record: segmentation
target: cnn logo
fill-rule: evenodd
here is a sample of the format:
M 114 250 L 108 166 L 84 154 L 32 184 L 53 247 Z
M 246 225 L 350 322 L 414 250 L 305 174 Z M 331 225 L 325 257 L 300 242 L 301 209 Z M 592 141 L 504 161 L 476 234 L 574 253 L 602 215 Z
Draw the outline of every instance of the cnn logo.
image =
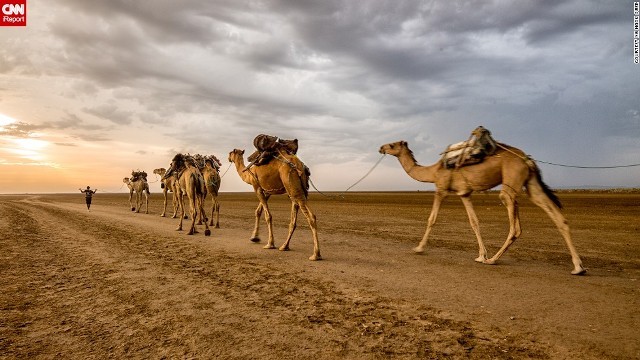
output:
M 27 8 L 26 4 L 26 0 L 0 0 L 0 12 L 1 10 L 0 26 L 26 26 Z

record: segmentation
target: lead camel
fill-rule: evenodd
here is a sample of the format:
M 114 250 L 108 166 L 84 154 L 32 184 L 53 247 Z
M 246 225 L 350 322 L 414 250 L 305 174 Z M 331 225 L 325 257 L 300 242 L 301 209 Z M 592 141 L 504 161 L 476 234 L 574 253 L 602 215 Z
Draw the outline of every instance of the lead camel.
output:
M 565 218 L 560 211 L 561 203 L 557 197 L 542 180 L 540 171 L 534 161 L 517 148 L 498 143 L 496 153 L 486 157 L 482 163 L 451 169 L 445 168 L 440 161 L 430 166 L 422 166 L 418 164 L 406 141 L 400 141 L 381 146 L 379 153 L 396 156 L 406 173 L 412 178 L 421 182 L 434 183 L 436 189 L 433 205 L 424 235 L 418 246 L 413 249 L 417 253 L 422 253 L 427 243 L 429 235 L 436 221 L 441 203 L 448 194 L 455 193 L 460 197 L 465 207 L 472 228 L 476 236 L 479 247 L 479 255 L 474 261 L 487 264 L 494 264 L 520 235 L 521 230 L 516 196 L 525 188 L 532 202 L 544 210 L 553 221 L 563 237 L 570 252 L 574 268 L 572 274 L 581 275 L 586 272 L 571 239 L 570 229 Z M 510 228 L 506 241 L 498 252 L 491 258 L 487 259 L 487 252 L 479 231 L 479 222 L 472 205 L 471 194 L 475 191 L 487 190 L 502 184 L 499 197 L 507 209 Z

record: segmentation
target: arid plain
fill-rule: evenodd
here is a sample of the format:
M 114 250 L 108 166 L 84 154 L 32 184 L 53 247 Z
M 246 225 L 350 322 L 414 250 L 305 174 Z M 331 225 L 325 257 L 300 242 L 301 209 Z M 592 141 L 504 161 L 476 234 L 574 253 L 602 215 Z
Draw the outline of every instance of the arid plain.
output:
M 151 194 L 149 214 L 130 212 L 127 194 L 96 194 L 90 213 L 85 207 L 83 194 L 0 195 L 0 359 L 65 358 L 156 358 L 365 359 L 370 358 L 625 359 L 640 358 L 640 242 L 640 193 L 559 193 L 577 248 L 588 271 L 585 276 L 572 276 L 569 252 L 551 220 L 523 196 L 519 199 L 523 234 L 495 266 L 474 263 L 478 247 L 461 202 L 453 196 L 445 201 L 425 254 L 416 256 L 412 251 L 424 232 L 433 194 L 427 192 L 349 193 L 338 199 L 311 193 L 310 204 L 317 215 L 322 261 L 308 261 L 312 251 L 311 233 L 302 215 L 289 252 L 263 249 L 267 230 L 263 224 L 261 245 L 249 242 L 257 202 L 253 193 L 221 193 L 221 227 L 210 236 L 175 231 L 177 219 L 161 218 L 162 194 Z M 495 192 L 474 195 L 474 202 L 487 248 L 492 255 L 503 243 L 509 229 L 505 211 Z M 290 205 L 285 195 L 271 198 L 277 247 L 286 237 Z

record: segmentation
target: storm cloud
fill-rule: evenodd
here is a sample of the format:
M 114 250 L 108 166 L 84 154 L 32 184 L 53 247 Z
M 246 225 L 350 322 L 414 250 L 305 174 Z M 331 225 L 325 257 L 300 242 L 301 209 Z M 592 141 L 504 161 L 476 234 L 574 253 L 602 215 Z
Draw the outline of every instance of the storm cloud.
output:
M 478 124 L 489 128 L 497 139 L 521 148 L 535 158 L 558 163 L 595 166 L 636 163 L 640 150 L 640 65 L 633 64 L 633 2 L 567 1 L 369 1 L 365 2 L 293 0 L 255 1 L 158 1 L 154 2 L 57 0 L 44 3 L 29 3 L 29 27 L 0 32 L 0 71 L 3 75 L 0 111 L 21 121 L 2 130 L 4 135 L 24 136 L 32 126 L 51 131 L 66 129 L 67 139 L 56 139 L 59 144 L 73 143 L 73 139 L 117 141 L 121 149 L 131 143 L 131 152 L 158 162 L 167 153 L 153 146 L 182 151 L 216 152 L 222 159 L 231 148 L 249 148 L 254 135 L 264 133 L 300 139 L 301 155 L 314 171 L 317 182 L 332 190 L 343 189 L 376 161 L 380 144 L 406 139 L 422 163 L 435 162 L 445 145 L 465 139 Z M 610 172 L 597 171 L 574 173 L 565 168 L 541 165 L 551 186 L 638 186 L 639 168 Z M 406 178 L 396 162 L 389 160 L 362 186 L 369 189 L 419 189 L 423 186 Z M 42 114 L 34 118 L 24 107 L 30 103 Z M 343 179 L 326 172 L 333 168 L 343 169 Z

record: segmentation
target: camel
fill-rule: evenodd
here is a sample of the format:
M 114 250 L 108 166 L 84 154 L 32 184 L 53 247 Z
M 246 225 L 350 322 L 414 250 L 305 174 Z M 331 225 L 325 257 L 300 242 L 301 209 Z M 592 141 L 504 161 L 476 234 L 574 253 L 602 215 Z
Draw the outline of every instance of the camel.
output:
M 142 196 L 144 193 L 145 199 L 145 213 L 148 214 L 148 197 L 150 193 L 149 188 L 146 177 L 146 173 L 143 171 L 132 171 L 132 178 L 123 177 L 123 182 L 127 185 L 130 191 L 129 199 L 131 207 L 131 211 L 139 213 L 142 206 Z M 135 190 L 136 195 L 135 206 L 132 201 L 132 197 Z
M 183 221 L 185 213 L 185 207 L 183 194 L 187 195 L 190 207 L 191 223 L 188 235 L 192 235 L 197 232 L 195 228 L 196 215 L 205 213 L 203 206 L 206 189 L 203 176 L 193 162 L 192 158 L 179 153 L 175 155 L 168 170 L 162 178 L 163 181 L 175 174 L 177 181 L 175 187 L 176 196 L 181 212 L 180 221 L 177 230 L 182 230 Z M 209 236 L 211 233 L 207 222 L 205 220 L 204 224 L 206 228 L 205 232 L 205 236 Z
M 228 160 L 234 164 L 239 175 L 243 181 L 253 186 L 255 192 L 259 200 L 259 204 L 255 212 L 255 227 L 250 241 L 259 242 L 259 227 L 260 217 L 264 209 L 269 234 L 268 242 L 264 249 L 275 249 L 271 213 L 268 206 L 268 201 L 271 195 L 287 194 L 292 201 L 291 215 L 289 230 L 286 241 L 279 247 L 279 251 L 288 251 L 291 238 L 296 228 L 298 210 L 302 211 L 308 222 L 312 233 L 314 244 L 313 254 L 308 258 L 313 261 L 322 259 L 319 248 L 316 217 L 307 204 L 308 188 L 308 174 L 304 164 L 294 155 L 279 152 L 277 156 L 266 164 L 259 166 L 253 166 L 246 170 L 243 157 L 244 150 L 235 149 L 229 153 Z
M 171 218 L 176 218 L 178 210 L 178 203 L 176 197 L 177 192 L 175 191 L 174 187 L 176 180 L 175 175 L 173 175 L 161 181 L 161 188 L 163 189 L 164 201 L 163 206 L 163 210 L 160 216 L 165 217 L 166 216 L 167 200 L 167 193 L 170 192 L 172 193 L 172 203 L 174 211 Z M 163 178 L 166 173 L 166 169 L 164 168 L 153 169 L 153 173 Z
M 134 212 L 135 208 L 135 207 L 132 201 L 133 195 L 134 190 L 129 177 L 124 177 L 123 179 L 123 183 L 126 184 L 129 189 L 129 197 L 130 207 Z
M 218 169 L 219 164 L 214 156 L 204 156 L 204 165 L 201 170 L 201 172 L 204 178 L 206 189 L 205 200 L 207 195 L 211 195 L 212 203 L 211 216 L 209 226 L 213 226 L 216 228 L 220 228 L 219 224 L 220 204 L 218 200 L 218 193 L 221 183 L 221 178 Z M 215 225 L 214 222 L 214 214 L 215 216 Z
M 586 271 L 572 242 L 569 225 L 561 212 L 561 204 L 558 198 L 542 180 L 541 173 L 535 162 L 519 149 L 505 144 L 497 143 L 497 148 L 494 154 L 486 157 L 482 163 L 450 169 L 445 168 L 441 162 L 428 166 L 422 166 L 418 164 L 406 141 L 399 141 L 381 146 L 379 153 L 396 156 L 404 170 L 412 178 L 421 182 L 435 183 L 436 188 L 435 197 L 424 235 L 418 246 L 413 249 L 417 253 L 423 253 L 433 226 L 436 221 L 441 203 L 450 193 L 456 193 L 461 199 L 464 205 L 472 228 L 476 236 L 479 247 L 479 255 L 474 261 L 486 264 L 495 264 L 508 248 L 521 234 L 520 222 L 516 197 L 525 188 L 532 202 L 544 210 L 554 223 L 563 237 L 570 252 L 574 268 L 572 274 L 582 276 Z M 497 253 L 491 258 L 487 260 L 487 252 L 480 234 L 478 220 L 471 201 L 471 194 L 475 191 L 487 190 L 502 184 L 499 197 L 507 209 L 510 228 L 506 241 Z

